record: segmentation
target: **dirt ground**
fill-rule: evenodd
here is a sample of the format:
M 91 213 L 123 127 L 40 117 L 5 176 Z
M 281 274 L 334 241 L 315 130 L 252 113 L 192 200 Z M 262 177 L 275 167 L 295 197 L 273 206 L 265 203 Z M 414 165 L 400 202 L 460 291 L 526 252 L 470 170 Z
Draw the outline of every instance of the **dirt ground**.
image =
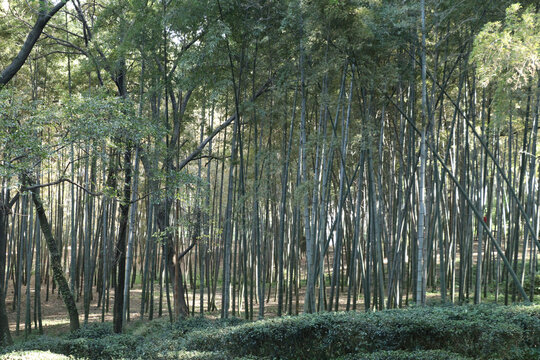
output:
M 69 319 L 67 311 L 62 299 L 57 290 L 53 294 L 50 290 L 48 300 L 46 300 L 46 287 L 41 288 L 41 302 L 43 331 L 45 334 L 54 335 L 69 331 Z M 20 318 L 19 333 L 17 336 L 17 304 L 13 305 L 13 288 L 10 287 L 6 299 L 6 305 L 11 332 L 14 337 L 20 336 L 24 336 L 26 303 L 26 287 L 23 285 L 20 309 Z M 131 296 L 130 319 L 139 319 L 139 315 L 141 291 L 140 287 L 131 290 Z M 89 323 L 101 321 L 102 309 L 97 307 L 97 293 L 94 291 L 94 300 L 91 302 L 88 320 Z M 35 327 L 34 294 L 33 285 L 32 283 L 31 298 L 31 312 L 32 332 L 36 332 L 37 328 Z M 111 294 L 109 302 L 109 311 L 105 313 L 105 321 L 112 321 L 113 317 L 112 311 L 114 299 L 114 291 L 111 290 Z M 81 325 L 84 321 L 83 300 L 82 297 L 76 300 Z
M 49 335 L 57 335 L 69 331 L 69 320 L 66 308 L 57 290 L 54 293 L 50 292 L 48 300 L 46 300 L 46 288 L 44 285 L 41 291 L 41 301 L 43 332 Z M 19 331 L 17 334 L 17 304 L 13 302 L 13 289 L 10 285 L 6 299 L 6 305 L 10 327 L 14 338 L 20 337 L 24 337 L 25 328 L 26 294 L 26 287 L 22 285 L 22 294 L 20 306 L 19 325 Z M 142 293 L 140 285 L 135 285 L 130 292 L 130 321 L 140 320 L 140 313 L 141 297 Z M 102 308 L 97 306 L 97 292 L 94 292 L 94 298 L 91 302 L 88 323 L 100 322 L 102 315 Z M 34 297 L 34 287 L 31 283 L 31 333 L 38 332 L 35 326 Z M 265 314 L 269 317 L 275 316 L 277 304 L 271 295 L 270 300 L 265 306 Z M 114 289 L 110 290 L 109 309 L 105 313 L 105 321 L 112 321 L 113 317 Z M 154 290 L 154 318 L 158 318 L 159 300 L 159 288 L 157 285 Z M 77 306 L 81 323 L 84 324 L 83 298 L 82 297 L 77 300 Z M 220 317 L 220 310 L 207 312 L 207 301 L 205 292 L 204 306 L 205 304 L 205 315 L 209 317 Z M 163 298 L 163 317 L 168 317 L 166 297 L 164 293 Z M 215 305 L 219 308 L 221 304 L 221 298 L 219 288 L 216 295 Z M 193 306 L 193 293 L 189 293 L 187 300 L 191 310 Z M 195 295 L 195 312 L 199 313 L 199 295 Z M 258 304 L 254 304 L 254 317 L 257 318 Z M 241 313 L 236 312 L 236 316 L 244 317 L 242 303 Z M 144 313 L 144 320 L 148 320 L 148 313 Z M 304 299 L 302 294 L 300 300 Z
M 69 331 L 69 320 L 66 308 L 58 292 L 49 293 L 49 298 L 46 302 L 46 288 L 44 285 L 41 291 L 43 333 L 50 335 L 58 335 Z M 13 287 L 9 286 L 6 303 L 10 327 L 14 338 L 24 338 L 26 301 L 26 287 L 22 286 L 22 293 L 19 320 L 19 330 L 17 334 L 17 304 L 13 305 Z M 132 322 L 140 319 L 141 291 L 141 285 L 135 285 L 130 294 L 130 318 Z M 275 296 L 275 287 L 272 286 L 270 296 L 265 304 L 265 317 L 275 317 L 277 313 L 277 302 Z M 101 322 L 102 308 L 97 306 L 97 292 L 94 292 L 94 298 L 91 302 L 88 323 Z M 109 309 L 105 313 L 105 321 L 113 321 L 114 289 L 110 290 Z M 31 332 L 36 333 L 34 313 L 34 286 L 32 282 L 31 287 Z M 154 318 L 158 318 L 159 300 L 159 286 L 156 285 L 154 291 Z M 207 311 L 208 302 L 205 291 L 204 305 L 205 316 L 215 318 L 220 316 L 220 310 Z M 236 311 L 235 316 L 244 318 L 243 294 L 241 299 L 236 298 Z M 84 324 L 83 300 L 81 296 L 77 301 L 80 321 Z M 299 291 L 298 313 L 303 312 L 304 289 L 302 287 Z M 340 309 L 345 310 L 347 298 L 347 293 L 340 295 Z M 221 304 L 221 292 L 219 288 L 216 295 L 215 303 L 219 310 Z M 163 294 L 163 317 L 168 317 L 166 298 Z M 195 297 L 195 313 L 199 314 L 199 296 L 198 291 Z M 187 300 L 191 310 L 193 307 L 193 293 L 189 292 Z M 255 300 L 253 312 L 254 319 L 258 318 L 258 304 Z M 296 312 L 296 302 L 293 298 L 293 312 Z M 363 309 L 363 304 L 359 301 L 356 308 Z M 148 320 L 148 313 L 144 313 L 144 320 Z M 256 288 L 253 295 L 256 299 Z M 284 311 L 288 310 L 284 303 Z M 268 297 L 268 287 L 265 293 Z M 240 312 L 238 303 L 240 299 Z

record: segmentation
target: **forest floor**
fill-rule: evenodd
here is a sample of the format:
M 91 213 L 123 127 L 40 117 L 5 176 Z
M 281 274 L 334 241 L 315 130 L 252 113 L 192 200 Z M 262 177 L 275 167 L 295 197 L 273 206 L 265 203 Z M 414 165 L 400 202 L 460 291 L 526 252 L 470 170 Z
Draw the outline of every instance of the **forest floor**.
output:
M 63 301 L 57 290 L 49 293 L 48 301 L 46 298 L 46 286 L 41 289 L 42 326 L 44 334 L 51 335 L 58 335 L 69 332 L 69 318 Z M 13 287 L 10 285 L 6 299 L 6 305 L 10 327 L 15 340 L 25 338 L 26 286 L 22 286 L 22 293 L 19 316 L 17 312 L 17 303 L 14 304 Z M 130 322 L 137 322 L 140 318 L 141 294 L 141 285 L 136 283 L 130 292 Z M 277 300 L 275 294 L 275 286 L 273 283 L 270 296 L 268 296 L 268 288 L 266 289 L 267 301 L 265 305 L 265 318 L 271 318 L 277 316 Z M 94 292 L 94 298 L 91 302 L 88 319 L 89 323 L 101 322 L 102 317 L 102 308 L 97 306 L 97 292 Z M 34 283 L 31 282 L 31 333 L 37 333 L 36 320 L 34 308 Z M 299 301 L 293 300 L 293 313 L 298 314 L 303 312 L 304 287 L 298 289 Z M 105 312 L 104 320 L 112 323 L 113 317 L 114 290 L 110 289 L 109 310 Z M 220 310 L 207 311 L 208 301 L 205 292 L 204 305 L 204 315 L 211 319 L 220 317 Z M 156 285 L 154 291 L 154 318 L 159 318 L 159 286 Z M 231 316 L 242 318 L 246 317 L 242 298 L 240 308 L 238 312 L 238 299 L 236 299 L 236 313 L 230 312 Z M 84 321 L 83 299 L 81 295 L 76 301 L 81 325 Z M 339 310 L 346 310 L 347 293 L 340 295 Z M 168 317 L 166 297 L 164 293 L 162 307 L 162 317 Z M 253 318 L 258 319 L 259 305 L 255 298 L 253 308 Z M 215 304 L 219 308 L 221 304 L 221 291 L 218 287 L 216 294 Z M 191 311 L 193 308 L 193 294 L 191 291 L 186 299 Z M 199 295 L 198 292 L 195 296 L 195 314 L 199 314 Z M 357 309 L 364 309 L 363 301 L 359 300 L 357 304 Z M 17 333 L 17 317 L 19 317 L 19 330 Z M 144 315 L 144 319 L 148 321 L 148 311 Z M 284 303 L 284 313 L 288 313 L 286 305 Z
M 57 290 L 49 295 L 48 301 L 46 299 L 46 289 L 44 286 L 41 291 L 42 325 L 45 334 L 54 335 L 65 333 L 69 331 L 69 319 L 67 311 L 63 301 Z M 6 305 L 10 327 L 12 334 L 15 338 L 20 337 L 24 337 L 26 300 L 26 290 L 23 285 L 22 292 L 19 320 L 20 320 L 19 333 L 17 333 L 17 304 L 13 302 L 13 289 L 10 290 L 6 298 Z M 140 313 L 140 303 L 141 291 L 140 286 L 131 290 L 131 299 L 130 319 L 139 319 Z M 102 315 L 102 308 L 97 306 L 97 293 L 94 293 L 94 300 L 91 301 L 88 319 L 88 323 L 100 322 Z M 32 332 L 36 331 L 36 320 L 34 308 L 34 287 L 32 283 L 31 298 L 31 312 Z M 111 291 L 111 295 L 109 301 L 109 311 L 105 313 L 105 321 L 113 321 L 113 314 L 112 310 L 114 301 L 114 291 Z M 81 323 L 82 324 L 84 320 L 83 300 L 81 296 L 76 302 Z M 159 300 L 159 290 L 156 299 L 156 304 Z
M 57 291 L 49 293 L 48 301 L 46 298 L 46 286 L 41 289 L 42 317 L 43 333 L 49 335 L 58 335 L 69 332 L 69 320 L 66 308 L 61 297 Z M 11 287 L 7 294 L 6 303 L 10 328 L 15 339 L 25 339 L 26 286 L 23 286 L 20 308 L 19 321 L 19 329 L 17 333 L 17 304 L 13 302 L 13 288 Z M 142 290 L 140 284 L 136 284 L 130 291 L 130 322 L 137 322 L 140 318 L 141 294 Z M 271 318 L 277 316 L 277 300 L 275 294 L 275 285 L 272 285 L 271 293 L 269 297 L 267 287 L 267 301 L 265 305 L 265 318 Z M 97 306 L 97 292 L 94 292 L 94 299 L 91 301 L 88 322 L 93 323 L 100 322 L 102 318 L 102 308 Z M 298 314 L 303 312 L 304 287 L 301 287 L 298 292 L 298 302 L 293 298 L 293 314 Z M 34 284 L 31 283 L 31 333 L 36 333 L 36 320 L 34 308 Z M 112 323 L 113 317 L 114 290 L 110 289 L 109 308 L 104 315 L 104 320 Z M 220 317 L 220 310 L 207 311 L 208 303 L 205 292 L 204 306 L 205 316 L 211 319 Z M 159 318 L 159 288 L 156 284 L 154 292 L 154 318 Z M 245 311 L 242 303 L 238 312 L 238 299 L 236 299 L 236 311 L 229 314 L 241 318 L 245 318 Z M 84 321 L 83 300 L 81 296 L 77 301 L 77 304 L 81 325 Z M 346 310 L 347 294 L 343 292 L 340 296 L 339 310 Z M 428 302 L 437 302 L 440 298 L 439 294 L 427 293 Z M 163 294 L 162 317 L 168 317 L 166 298 Z M 258 319 L 259 304 L 254 300 L 253 311 L 253 318 Z M 219 308 L 221 301 L 221 292 L 219 288 L 216 292 L 215 304 Z M 191 291 L 186 299 L 191 310 L 193 309 L 193 294 Z M 195 296 L 195 314 L 199 314 L 199 295 L 198 292 Z M 363 310 L 364 306 L 362 296 L 357 302 L 357 310 Z M 284 303 L 284 313 L 288 314 L 287 307 Z M 148 312 L 144 314 L 144 319 L 148 321 Z M 329 295 L 330 288 L 327 289 Z

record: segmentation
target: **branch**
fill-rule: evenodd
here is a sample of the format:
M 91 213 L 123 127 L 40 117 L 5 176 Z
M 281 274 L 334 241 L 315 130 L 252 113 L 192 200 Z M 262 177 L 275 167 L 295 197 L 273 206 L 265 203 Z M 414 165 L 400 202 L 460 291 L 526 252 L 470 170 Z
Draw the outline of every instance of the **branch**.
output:
M 130 204 L 133 204 L 137 202 L 145 199 L 149 197 L 151 193 L 152 192 L 150 192 L 146 194 L 142 196 L 141 196 L 136 199 L 130 201 Z
M 177 169 L 179 171 L 183 169 L 188 163 L 194 160 L 211 140 L 224 129 L 232 123 L 236 117 L 236 113 L 230 117 L 224 122 L 215 129 L 213 131 L 207 138 L 203 140 L 197 148 L 181 162 Z M 252 98 L 251 101 L 256 100 L 260 96 L 267 91 L 272 82 L 272 79 L 269 79 L 258 91 Z
M 32 60 L 36 60 L 49 57 L 50 56 L 55 54 L 72 55 L 80 55 L 80 53 L 76 52 L 71 52 L 65 51 L 55 50 L 44 54 L 32 56 Z
M 200 160 L 205 159 L 209 159 L 206 163 L 205 167 L 210 161 L 214 160 L 218 160 L 222 161 L 229 157 L 230 156 L 224 156 L 224 157 L 207 154 L 208 155 L 200 155 L 192 159 L 192 161 Z
M 191 245 L 187 248 L 180 254 L 178 255 L 177 260 L 178 261 L 182 259 L 196 244 L 196 239 L 194 239 Z
M 34 46 L 50 19 L 66 4 L 68 0 L 62 0 L 54 6 L 48 13 L 41 13 L 38 18 L 35 24 L 29 33 L 24 43 L 16 57 L 12 61 L 0 74 L 0 89 L 11 80 L 24 64 Z
M 52 186 L 57 185 L 63 182 L 67 182 L 72 184 L 81 189 L 85 192 L 90 195 L 96 196 L 100 196 L 104 193 L 96 193 L 91 191 L 87 189 L 83 186 L 75 182 L 68 178 L 61 178 L 55 181 L 43 184 L 38 184 L 30 186 L 25 186 L 21 189 L 24 191 L 32 190 L 44 187 Z
M 43 35 L 47 38 L 52 40 L 58 44 L 58 45 L 73 49 L 86 56 L 89 57 L 89 55 L 87 51 L 71 42 L 59 38 L 47 33 L 48 32 L 44 32 Z

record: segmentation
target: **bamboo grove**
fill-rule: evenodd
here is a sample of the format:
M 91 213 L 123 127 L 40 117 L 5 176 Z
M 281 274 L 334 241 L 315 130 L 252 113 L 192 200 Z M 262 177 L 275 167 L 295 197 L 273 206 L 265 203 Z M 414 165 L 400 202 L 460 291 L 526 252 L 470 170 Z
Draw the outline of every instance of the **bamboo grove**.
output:
M 539 233 L 537 147 L 540 92 L 538 5 L 500 1 L 434 1 L 284 0 L 212 1 L 75 0 L 53 4 L 43 1 L 2 3 L 0 65 L 0 177 L 0 340 L 10 343 L 9 324 L 25 334 L 42 330 L 43 303 L 61 295 L 73 330 L 82 322 L 113 319 L 115 332 L 121 332 L 127 321 L 167 316 L 172 320 L 196 314 L 253 319 L 306 312 L 385 309 L 429 302 L 455 303 L 491 301 L 507 303 L 536 301 Z M 90 317 L 93 309 L 99 309 L 98 319 Z

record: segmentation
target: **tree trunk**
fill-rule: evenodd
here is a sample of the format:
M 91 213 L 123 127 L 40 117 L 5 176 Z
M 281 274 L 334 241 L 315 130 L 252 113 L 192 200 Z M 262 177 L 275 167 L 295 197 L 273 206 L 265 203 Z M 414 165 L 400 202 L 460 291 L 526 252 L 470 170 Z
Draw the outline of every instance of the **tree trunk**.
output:
M 6 254 L 7 236 L 7 216 L 10 211 L 0 198 L 0 346 L 12 345 L 12 340 L 10 332 L 5 303 L 5 299 L 4 288 L 7 286 L 4 282 L 4 268 L 6 259 L 5 254 Z
M 115 261 L 117 272 L 117 280 L 115 286 L 115 293 L 113 315 L 113 327 L 115 333 L 121 333 L 123 325 L 122 321 L 123 307 L 123 301 L 125 273 L 126 255 L 126 242 L 128 223 L 128 218 L 130 205 L 131 185 L 131 150 L 128 146 L 124 153 L 124 188 L 122 201 L 120 204 L 120 211 L 119 230 L 116 248 Z
M 136 200 L 138 189 L 139 167 L 139 149 L 137 146 L 135 157 L 135 165 L 133 177 L 134 177 L 131 198 L 132 205 L 129 222 L 129 230 L 127 250 L 127 255 L 125 268 L 119 269 L 119 271 L 125 271 L 124 280 L 124 285 L 122 313 L 122 323 L 125 323 L 127 319 L 126 312 L 128 311 L 129 297 L 129 285 L 131 270 L 133 259 L 133 252 L 135 232 L 135 220 L 137 208 L 137 204 Z
M 58 286 L 61 295 L 69 313 L 70 323 L 70 330 L 75 331 L 80 327 L 79 322 L 78 313 L 73 295 L 70 290 L 68 283 L 64 275 L 61 265 L 61 258 L 56 241 L 53 236 L 50 225 L 46 216 L 42 201 L 39 194 L 39 188 L 34 188 L 31 190 L 33 202 L 35 206 L 41 229 L 46 241 L 50 255 L 50 261 L 53 272 L 53 276 Z M 27 186 L 32 183 L 28 175 L 25 175 L 25 182 Z

